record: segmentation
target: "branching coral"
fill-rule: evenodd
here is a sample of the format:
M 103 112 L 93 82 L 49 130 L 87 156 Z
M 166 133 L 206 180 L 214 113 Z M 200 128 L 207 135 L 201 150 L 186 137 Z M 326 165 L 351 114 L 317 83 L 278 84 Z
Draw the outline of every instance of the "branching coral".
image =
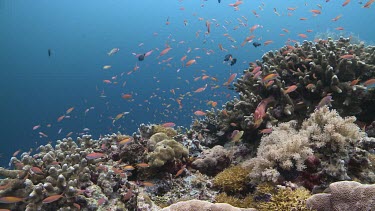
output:
M 302 122 L 316 107 L 327 94 L 331 94 L 333 100 L 331 103 L 341 116 L 357 115 L 361 121 L 371 122 L 375 117 L 375 113 L 373 104 L 375 97 L 375 91 L 364 86 L 363 82 L 375 77 L 375 47 L 362 44 L 351 44 L 350 39 L 342 38 L 335 41 L 331 39 L 314 42 L 305 41 L 301 44 L 289 45 L 283 47 L 277 51 L 271 51 L 264 54 L 261 61 L 253 62 L 240 79 L 234 85 L 240 97 L 227 102 L 222 110 L 208 111 L 205 119 L 196 124 L 193 129 L 207 136 L 214 136 L 220 141 L 235 130 L 244 130 L 244 140 L 254 140 L 257 134 L 256 130 L 283 122 L 289 121 L 293 119 Z M 266 108 L 260 126 L 255 123 L 255 112 L 261 101 L 271 96 L 275 99 Z
M 247 176 L 250 172 L 251 171 L 240 166 L 234 166 L 228 168 L 216 175 L 213 181 L 214 186 L 215 186 L 221 189 L 226 192 L 231 193 L 240 192 L 249 188 L 249 180 Z
M 314 112 L 310 118 L 304 121 L 301 129 L 297 131 L 293 122 L 283 123 L 273 129 L 272 133 L 262 138 L 256 157 L 242 164 L 252 169 L 250 176 L 253 182 L 267 181 L 294 180 L 306 169 L 305 162 L 311 160 L 310 163 L 314 161 L 312 155 L 319 158 L 319 162 L 314 162 L 316 166 L 313 173 L 318 173 L 325 178 L 326 183 L 339 180 L 348 179 L 355 176 L 361 176 L 360 180 L 369 181 L 374 181 L 373 174 L 363 172 L 368 172 L 368 153 L 361 149 L 361 143 L 365 136 L 354 123 L 355 119 L 354 117 L 341 118 L 335 110 L 330 111 L 327 107 L 322 107 Z M 362 164 L 360 166 L 358 162 L 363 162 L 367 165 Z M 353 164 L 358 167 L 353 169 Z M 359 175 L 358 171 L 362 171 Z

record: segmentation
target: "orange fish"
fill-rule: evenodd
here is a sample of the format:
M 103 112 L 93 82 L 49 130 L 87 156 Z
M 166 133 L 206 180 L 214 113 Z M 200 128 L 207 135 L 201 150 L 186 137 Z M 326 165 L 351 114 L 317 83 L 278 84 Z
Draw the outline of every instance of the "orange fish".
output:
M 127 137 L 123 139 L 119 142 L 117 143 L 120 145 L 125 145 L 131 142 L 133 140 L 129 137 Z
M 268 45 L 274 42 L 271 40 L 269 40 L 264 42 L 264 46 Z
M 184 55 L 180 60 L 182 63 L 185 59 L 186 61 L 187 56 L 188 55 Z
M 150 165 L 146 163 L 139 163 L 135 165 L 139 166 L 137 167 L 146 168 L 150 166 Z
M 216 107 L 217 106 L 217 102 L 212 102 L 211 105 L 212 107 Z
M 344 6 L 345 6 L 350 3 L 351 0 L 347 0 L 341 5 Z
M 196 89 L 198 90 L 193 91 L 196 93 L 202 92 L 203 91 L 207 88 L 207 84 L 204 85 L 206 86 Z
M 297 88 L 297 86 L 296 85 L 293 85 L 289 86 L 286 90 L 282 91 L 285 93 L 283 94 L 287 94 L 296 90 Z
M 175 177 L 177 177 L 183 173 L 186 168 L 186 165 L 183 165 L 180 170 L 179 169 L 175 175 Z
M 24 200 L 24 198 L 17 197 L 11 196 L 8 196 L 4 197 L 0 197 L 0 203 L 8 204 L 11 203 L 16 203 Z
M 299 18 L 299 20 L 307 20 L 307 18 L 301 17 L 303 18 Z
M 336 21 L 340 19 L 342 16 L 341 14 L 332 19 L 332 21 Z
M 196 61 L 195 59 L 191 59 L 193 60 L 189 60 L 186 64 L 185 66 L 187 67 L 197 62 Z
M 91 160 L 103 157 L 105 157 L 105 154 L 104 153 L 94 152 L 95 153 L 91 153 L 86 155 L 86 159 Z
M 168 122 L 161 125 L 164 127 L 174 127 L 176 124 L 172 122 Z
M 307 35 L 305 34 L 298 34 L 299 37 L 303 38 L 307 38 Z
M 172 48 L 168 47 L 164 49 L 159 55 L 159 57 L 164 55 L 169 52 Z
M 375 2 L 375 0 L 370 0 L 362 7 L 365 8 L 370 8 L 371 4 Z
M 198 110 L 193 113 L 198 116 L 202 116 L 206 115 L 206 113 L 200 110 Z
M 71 113 L 74 109 L 74 107 L 69 108 L 66 112 L 66 114 L 67 114 Z
M 345 29 L 342 27 L 339 27 L 335 28 L 335 30 L 338 30 L 341 31 Z
M 46 198 L 41 202 L 45 204 L 47 203 L 51 203 L 58 200 L 63 197 L 63 194 L 59 194 L 61 195 L 53 195 Z
M 132 97 L 132 95 L 130 94 L 123 94 L 121 97 L 121 98 L 126 99 L 131 99 Z
M 269 81 L 272 80 L 277 79 L 275 78 L 279 77 L 279 75 L 275 73 L 270 73 L 272 74 L 269 74 L 262 79 L 262 80 L 264 83 Z
M 348 54 L 340 56 L 340 58 L 344 59 L 348 59 L 349 60 L 355 58 L 355 55 Z
M 204 74 L 201 78 L 203 79 L 201 80 L 205 80 L 211 76 L 205 75 Z
M 321 11 L 319 10 L 314 9 L 309 11 L 313 12 L 311 13 L 317 14 L 321 14 Z
M 226 86 L 230 85 L 233 80 L 234 80 L 237 75 L 237 73 L 232 74 L 229 78 L 228 81 L 223 84 L 225 86 Z
M 60 116 L 57 120 L 57 122 L 61 122 L 65 117 L 65 115 Z

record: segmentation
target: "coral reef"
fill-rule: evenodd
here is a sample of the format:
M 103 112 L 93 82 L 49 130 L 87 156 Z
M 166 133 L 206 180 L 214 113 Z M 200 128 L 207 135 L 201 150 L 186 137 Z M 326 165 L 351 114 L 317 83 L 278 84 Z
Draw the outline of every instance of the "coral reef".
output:
M 256 211 L 256 209 L 248 208 L 237 208 L 225 203 L 219 203 L 215 204 L 205 201 L 195 200 L 191 200 L 189 201 L 179 202 L 163 209 L 161 210 L 164 211 L 189 211 L 193 210 L 210 211 L 220 211 L 224 210 L 229 211 Z
M 228 150 L 224 149 L 224 147 L 217 145 L 211 149 L 205 150 L 202 152 L 201 156 L 192 163 L 192 167 L 199 170 L 201 172 L 210 176 L 216 175 L 216 174 L 220 172 L 229 166 L 231 162 L 231 156 Z
M 316 194 L 307 199 L 306 204 L 308 208 L 320 211 L 338 210 L 342 211 L 359 210 L 375 210 L 375 185 L 367 185 L 363 184 L 353 181 L 341 181 L 339 182 L 335 182 L 329 185 L 329 193 L 324 193 Z
M 307 188 L 312 189 L 316 185 L 326 186 L 331 182 L 341 180 L 358 179 L 362 181 L 375 181 L 375 176 L 369 168 L 371 165 L 368 159 L 368 152 L 363 149 L 363 141 L 366 135 L 354 124 L 355 118 L 353 117 L 341 118 L 335 110 L 330 111 L 326 106 L 315 111 L 310 118 L 304 121 L 299 132 L 295 128 L 295 122 L 283 123 L 273 129 L 272 133 L 263 137 L 257 152 L 257 157 L 251 159 L 242 164 L 244 167 L 252 169 L 250 175 L 252 182 L 257 183 L 264 181 L 272 181 L 276 183 L 282 181 L 299 181 Z
M 251 171 L 240 166 L 233 166 L 228 168 L 216 175 L 213 181 L 214 186 L 219 188 L 224 191 L 230 193 L 240 192 L 249 188 L 250 187 L 249 182 L 250 182 L 248 177 L 247 177 L 250 172 Z
M 293 189 L 289 187 L 279 186 L 274 194 L 271 194 L 269 201 L 261 201 L 257 203 L 255 207 L 260 211 L 277 210 L 295 210 L 306 211 L 311 210 L 306 207 L 306 201 L 310 195 L 309 191 L 302 187 L 294 189 Z
M 277 123 L 295 120 L 300 123 L 319 106 L 330 105 L 342 116 L 356 116 L 361 122 L 371 123 L 375 117 L 374 103 L 375 95 L 374 89 L 365 87 L 365 81 L 375 78 L 375 46 L 366 46 L 362 43 L 353 45 L 348 38 L 341 37 L 335 41 L 331 38 L 314 42 L 305 41 L 301 44 L 287 45 L 276 51 L 271 51 L 264 54 L 261 60 L 250 64 L 250 68 L 244 71 L 243 75 L 234 85 L 236 90 L 239 94 L 239 98 L 235 98 L 224 105 L 222 110 L 208 110 L 204 120 L 193 122 L 192 129 L 201 134 L 206 140 L 216 140 L 211 143 L 220 144 L 228 141 L 228 137 L 235 130 L 244 130 L 243 141 L 251 143 L 259 139 L 258 130 L 271 127 Z M 265 99 L 269 99 L 266 104 Z
M 167 163 L 168 161 L 179 160 L 183 158 L 187 158 L 188 154 L 188 149 L 184 148 L 182 144 L 172 139 L 165 139 L 165 140 L 158 142 L 155 146 L 155 147 L 154 151 L 148 154 L 148 158 L 150 166 L 153 167 L 160 167 Z

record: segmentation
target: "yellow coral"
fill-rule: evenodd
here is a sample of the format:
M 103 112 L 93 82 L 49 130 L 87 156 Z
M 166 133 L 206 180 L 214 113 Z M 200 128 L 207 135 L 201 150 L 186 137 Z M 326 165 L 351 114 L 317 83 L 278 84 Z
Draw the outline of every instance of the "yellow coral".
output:
M 277 211 L 292 210 L 305 211 L 310 210 L 306 208 L 306 200 L 311 196 L 310 192 L 306 189 L 301 187 L 294 190 L 291 189 L 287 187 L 285 188 L 281 188 L 274 194 L 272 194 L 271 199 L 269 202 L 257 202 L 255 207 L 261 211 L 267 211 L 272 210 Z
M 234 166 L 228 168 L 216 175 L 213 181 L 213 184 L 226 192 L 235 192 L 242 191 L 246 186 L 249 182 L 248 174 L 250 173 L 250 170 L 244 168 L 240 166 Z
M 229 196 L 225 193 L 219 193 L 215 198 L 216 203 L 226 203 L 236 207 L 245 208 L 250 208 L 254 207 L 254 203 L 253 198 L 251 195 L 246 196 L 244 199 L 240 199 L 232 196 Z
M 171 138 L 177 135 L 177 131 L 170 127 L 165 127 L 161 125 L 153 125 L 152 130 L 153 128 L 153 134 L 157 133 L 161 133 L 160 132 L 165 134 L 169 137 Z

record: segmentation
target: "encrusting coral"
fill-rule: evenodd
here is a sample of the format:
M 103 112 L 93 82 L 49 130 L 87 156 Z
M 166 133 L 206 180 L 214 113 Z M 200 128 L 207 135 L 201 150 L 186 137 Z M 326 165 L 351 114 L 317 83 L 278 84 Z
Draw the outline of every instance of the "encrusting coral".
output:
M 179 202 L 163 209 L 161 210 L 164 211 L 190 211 L 194 210 L 207 211 L 224 211 L 222 210 L 231 211 L 256 211 L 256 209 L 248 208 L 237 208 L 225 203 L 220 203 L 214 204 L 206 201 L 194 200 L 188 200 L 190 201 Z

